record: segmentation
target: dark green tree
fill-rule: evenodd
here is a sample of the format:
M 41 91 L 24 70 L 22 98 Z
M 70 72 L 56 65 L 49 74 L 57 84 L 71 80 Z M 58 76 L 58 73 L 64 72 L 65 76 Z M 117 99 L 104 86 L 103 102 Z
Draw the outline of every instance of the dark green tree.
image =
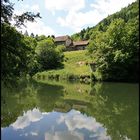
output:
M 28 64 L 30 59 L 30 55 L 32 48 L 29 47 L 29 45 L 27 45 L 24 39 L 24 36 L 18 32 L 17 32 L 15 28 L 8 25 L 9 24 L 4 23 L 1 27 L 2 31 L 1 29 L 1 59 L 2 63 L 1 68 L 1 76 L 2 80 L 6 80 L 11 79 L 22 76 L 23 74 L 27 73 L 28 69 Z M 12 38 L 11 36 L 12 34 Z
M 33 33 L 31 33 L 30 37 L 34 38 L 35 37 Z
M 123 19 L 114 19 L 108 27 L 107 31 L 105 32 L 98 32 L 98 34 L 95 34 L 94 38 L 95 39 L 90 41 L 90 43 L 88 47 L 89 51 L 92 55 L 93 59 L 96 63 L 96 68 L 97 66 L 96 72 L 100 72 L 101 76 L 100 78 L 103 80 L 122 81 L 138 81 L 137 75 L 139 70 L 138 65 L 138 45 L 139 41 L 138 34 L 138 20 L 134 19 L 129 22 L 128 21 L 127 25 Z
M 13 27 L 11 25 L 11 20 L 14 20 L 15 22 L 15 26 L 18 27 L 25 26 L 25 21 L 29 21 L 34 22 L 37 17 L 41 18 L 39 13 L 35 14 L 30 12 L 26 12 L 20 15 L 14 15 L 14 10 L 13 5 L 15 5 L 8 0 L 2 0 L 1 3 L 1 46 L 1 56 L 2 64 L 1 73 L 2 81 L 5 81 L 13 79 L 27 74 L 29 69 L 28 66 L 33 52 L 33 48 L 30 47 L 30 42 L 26 43 L 25 38 L 27 36 L 24 36 Z
M 39 42 L 38 43 L 38 47 L 37 45 L 36 51 L 38 59 L 38 63 L 42 66 L 41 67 L 42 72 L 43 70 L 54 69 L 60 67 L 62 64 L 63 59 L 64 55 L 63 54 L 61 50 L 60 52 L 57 48 L 56 50 L 56 47 L 52 38 L 48 38 L 48 39 L 43 40 Z

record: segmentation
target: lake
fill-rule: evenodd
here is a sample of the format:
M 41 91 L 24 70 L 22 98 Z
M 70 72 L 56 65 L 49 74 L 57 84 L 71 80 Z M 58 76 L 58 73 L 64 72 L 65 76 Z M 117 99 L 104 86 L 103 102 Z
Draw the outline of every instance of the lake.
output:
M 22 80 L 16 84 L 16 82 L 11 85 L 7 87 L 2 86 L 1 93 L 1 139 L 4 140 L 138 140 L 139 114 L 139 88 L 138 84 L 122 83 L 100 82 L 94 83 L 90 85 L 73 82 L 41 81 L 37 82 L 33 80 Z

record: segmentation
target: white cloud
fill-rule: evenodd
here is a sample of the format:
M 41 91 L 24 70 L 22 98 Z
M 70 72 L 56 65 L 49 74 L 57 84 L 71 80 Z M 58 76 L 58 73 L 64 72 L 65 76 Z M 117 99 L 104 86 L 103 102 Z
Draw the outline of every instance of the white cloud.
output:
M 77 32 L 78 31 L 79 31 L 84 27 L 82 26 L 88 25 L 90 24 L 95 25 L 100 21 L 109 15 L 114 13 L 120 10 L 122 10 L 120 9 L 129 5 L 127 4 L 130 4 L 136 0 L 133 0 L 101 0 L 97 0 L 93 2 L 95 3 L 90 4 L 91 10 L 84 12 L 80 12 L 80 7 L 76 12 L 74 11 L 69 11 L 66 17 L 62 18 L 63 17 L 59 17 L 58 16 L 57 21 L 62 27 L 68 27 L 72 29 Z
M 23 114 L 23 116 L 17 117 L 19 118 L 15 121 L 17 122 L 15 122 L 11 125 L 14 129 L 18 130 L 16 129 L 22 129 L 30 125 L 31 122 L 35 122 L 40 120 L 42 118 L 42 114 L 41 113 L 38 109 L 34 108 L 33 110 L 30 110 Z
M 21 116 L 23 117 L 18 117 L 18 120 L 14 123 L 12 125 L 13 128 L 16 129 L 22 129 L 26 127 L 30 124 L 30 122 L 27 116 Z
M 29 133 L 33 136 L 38 136 L 38 133 L 36 132 L 31 132 Z
M 137 0 L 96 0 L 96 2 L 91 4 L 90 6 L 99 11 L 100 13 L 105 15 L 112 14 L 120 10 L 122 10 L 120 9 L 129 5 L 127 4 L 130 4 L 135 1 Z
M 81 129 L 84 128 L 90 131 L 96 131 L 99 127 L 103 127 L 102 126 L 101 124 L 96 122 L 95 118 L 84 116 L 86 115 L 82 115 L 79 111 L 72 110 L 67 116 L 67 114 L 61 115 L 59 120 L 58 121 L 59 124 L 63 122 L 64 124 L 64 121 L 67 126 L 69 131 L 73 131 L 77 129 Z
M 34 136 L 38 136 L 38 133 L 36 132 L 34 132 L 30 131 L 32 132 L 20 134 L 19 136 L 30 136 L 28 135 Z
M 25 5 L 21 4 L 22 9 L 26 10 L 30 8 L 31 7 L 27 4 Z
M 45 0 L 46 8 L 52 12 L 55 12 L 57 10 L 72 11 L 76 11 L 75 12 L 85 7 L 85 0 L 58 0 L 60 1 L 56 0 Z
M 35 107 L 35 109 L 27 111 L 23 116 L 19 117 L 18 118 L 12 125 L 12 128 L 13 126 L 14 130 L 21 129 L 25 128 L 30 125 L 31 122 L 35 122 L 39 121 L 36 126 L 34 130 L 33 128 L 30 133 L 28 130 L 28 128 L 23 130 L 23 134 L 20 134 L 20 136 L 40 136 L 45 134 L 45 140 L 70 140 L 74 139 L 75 140 L 84 140 L 85 137 L 88 137 L 89 139 L 104 140 L 111 140 L 111 137 L 107 135 L 107 131 L 106 128 L 102 127 L 104 126 L 98 122 L 97 122 L 95 118 L 84 115 L 78 111 L 74 110 L 69 111 L 71 112 L 65 113 L 58 113 L 60 114 L 56 115 L 56 112 L 45 113 L 46 112 L 40 112 L 38 108 L 37 110 Z M 51 118 L 51 123 L 44 123 L 44 116 L 49 122 Z M 54 114 L 58 117 L 51 117 L 55 115 Z M 58 130 L 57 128 L 62 128 Z M 40 126 L 41 124 L 41 128 Z M 47 129 L 47 133 L 46 131 Z
M 50 27 L 45 25 L 45 23 L 41 20 L 43 19 L 35 19 L 35 22 L 30 22 L 28 21 L 25 23 L 26 27 L 23 27 L 22 25 L 21 29 L 17 28 L 18 31 L 22 31 L 24 34 L 26 30 L 28 31 L 29 35 L 32 33 L 40 35 L 47 35 L 45 36 L 50 35 L 54 35 L 55 33 L 55 31 Z M 25 9 L 23 6 L 19 12 L 19 10 L 15 10 L 14 14 L 21 15 L 22 13 L 30 8 L 31 11 L 35 11 L 37 12 L 39 11 L 39 7 L 38 5 L 34 5 L 30 7 L 28 6 L 30 5 L 25 5 Z M 14 25 L 15 21 L 11 21 L 12 25 Z
M 37 12 L 41 11 L 40 10 L 39 7 L 40 6 L 36 4 L 36 5 L 31 6 L 31 10 Z
M 53 133 L 45 133 L 45 140 L 84 140 L 84 137 L 82 133 L 74 132 L 66 131 L 62 132 L 64 131 L 60 132 L 62 131 L 58 132 L 60 131 L 57 132 L 57 131 Z
M 25 136 L 28 136 L 28 133 L 25 133 Z
M 25 23 L 26 27 L 27 28 L 23 27 L 21 28 L 23 29 L 18 29 L 18 30 L 23 32 L 23 33 L 27 30 L 29 34 L 34 33 L 34 34 L 43 35 L 47 35 L 45 36 L 50 35 L 54 35 L 55 33 L 55 31 L 50 27 L 45 25 L 45 23 L 39 19 L 37 20 L 35 21 L 37 22 L 29 22 Z
M 20 10 L 17 10 L 17 9 L 13 12 L 20 15 L 21 14 L 24 12 L 30 11 L 31 12 L 36 12 L 34 13 L 39 12 L 40 12 L 40 10 L 39 5 L 35 4 L 36 5 L 32 5 L 26 4 L 27 5 L 21 4 L 20 5 Z
M 65 123 L 68 129 L 68 132 L 77 132 L 78 128 L 80 130 L 85 129 L 93 133 L 94 134 L 89 136 L 92 137 L 96 139 L 97 140 L 111 140 L 110 136 L 107 136 L 107 133 L 105 128 L 98 122 L 96 122 L 95 118 L 91 117 L 87 117 L 87 116 L 80 113 L 79 111 L 71 110 L 70 112 L 66 114 L 62 114 L 58 120 L 57 121 L 58 125 L 59 124 Z
M 57 21 L 60 25 L 64 27 L 66 26 L 72 28 L 74 31 L 79 32 L 84 25 L 92 24 L 94 25 L 101 20 L 102 20 L 103 17 L 99 13 L 97 10 L 91 11 L 91 10 L 89 11 L 84 13 L 82 12 L 76 12 L 78 13 L 73 12 L 69 12 L 67 16 L 65 17 L 67 18 L 64 18 L 58 17 Z

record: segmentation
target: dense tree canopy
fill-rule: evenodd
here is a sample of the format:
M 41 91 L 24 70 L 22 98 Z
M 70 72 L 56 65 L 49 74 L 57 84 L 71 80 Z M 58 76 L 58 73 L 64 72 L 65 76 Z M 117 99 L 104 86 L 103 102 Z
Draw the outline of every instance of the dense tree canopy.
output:
M 109 16 L 101 21 L 101 22 L 94 27 L 83 30 L 79 33 L 72 35 L 73 39 L 77 40 L 82 37 L 82 40 L 87 39 L 89 40 L 88 50 L 93 60 L 96 64 L 96 69 L 95 73 L 94 73 L 97 79 L 107 80 L 120 81 L 138 81 L 138 74 L 139 68 L 138 63 L 139 59 L 138 55 L 139 51 L 139 19 L 139 15 L 138 0 L 127 7 L 122 9 L 121 11 Z
M 31 21 L 31 22 L 35 21 L 36 16 L 37 17 L 41 17 L 39 13 L 35 14 L 30 12 L 26 12 L 21 15 L 14 15 L 14 9 L 13 5 L 15 5 L 8 0 L 2 0 L 1 3 L 1 59 L 2 63 L 1 74 L 2 80 L 5 81 L 13 79 L 21 76 L 26 74 L 29 70 L 29 66 L 31 59 L 32 58 L 33 58 L 35 48 L 33 46 L 36 44 L 33 44 L 33 41 L 26 41 L 30 39 L 28 38 L 27 40 L 26 36 L 23 35 L 16 30 L 14 26 L 13 28 L 11 24 L 11 20 L 15 20 L 15 26 L 18 27 L 24 25 L 25 21 Z
M 114 19 L 116 20 L 112 21 L 106 32 L 99 33 L 96 37 L 94 41 L 90 41 L 92 42 L 89 46 L 89 51 L 91 51 L 91 55 L 92 55 L 94 60 L 97 64 L 97 71 L 101 72 L 102 74 L 102 79 L 107 80 L 119 80 L 117 81 L 126 80 L 132 80 L 137 79 L 138 69 L 138 42 L 134 42 L 138 40 L 136 36 L 136 24 L 138 23 L 133 23 L 133 26 L 129 25 L 131 24 L 126 24 L 123 19 Z
M 15 28 L 8 25 L 9 24 L 4 23 L 1 27 L 1 59 L 2 63 L 1 74 L 2 80 L 5 79 L 10 79 L 14 77 L 18 77 L 22 75 L 22 74 L 27 72 L 28 70 L 28 65 L 32 52 L 32 48 L 28 45 L 27 44 L 25 40 L 24 41 L 24 36 L 18 32 L 17 32 Z
M 56 47 L 52 38 L 49 37 L 49 38 L 42 40 L 39 42 L 38 43 L 38 47 L 37 45 L 36 51 L 38 59 L 38 62 L 41 66 L 41 70 L 45 70 L 52 69 L 56 68 L 60 66 L 62 61 L 63 61 L 63 56 L 64 58 L 62 51 L 61 51 L 58 49 Z

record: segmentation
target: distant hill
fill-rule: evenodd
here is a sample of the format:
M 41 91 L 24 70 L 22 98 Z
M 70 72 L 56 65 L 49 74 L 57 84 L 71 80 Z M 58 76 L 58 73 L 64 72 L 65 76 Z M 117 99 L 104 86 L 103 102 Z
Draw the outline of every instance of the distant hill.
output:
M 123 19 L 126 23 L 135 18 L 137 19 L 139 14 L 139 5 L 137 0 L 136 2 L 134 2 L 126 7 L 120 10 L 120 11 L 108 16 L 108 17 L 99 22 L 96 26 L 86 28 L 86 29 L 81 30 L 81 32 L 80 33 L 76 33 L 71 36 L 73 40 L 77 41 L 78 40 L 90 40 L 93 33 L 98 30 L 98 31 L 102 31 L 104 32 L 106 31 L 108 27 L 114 19 L 118 19 L 119 18 Z

